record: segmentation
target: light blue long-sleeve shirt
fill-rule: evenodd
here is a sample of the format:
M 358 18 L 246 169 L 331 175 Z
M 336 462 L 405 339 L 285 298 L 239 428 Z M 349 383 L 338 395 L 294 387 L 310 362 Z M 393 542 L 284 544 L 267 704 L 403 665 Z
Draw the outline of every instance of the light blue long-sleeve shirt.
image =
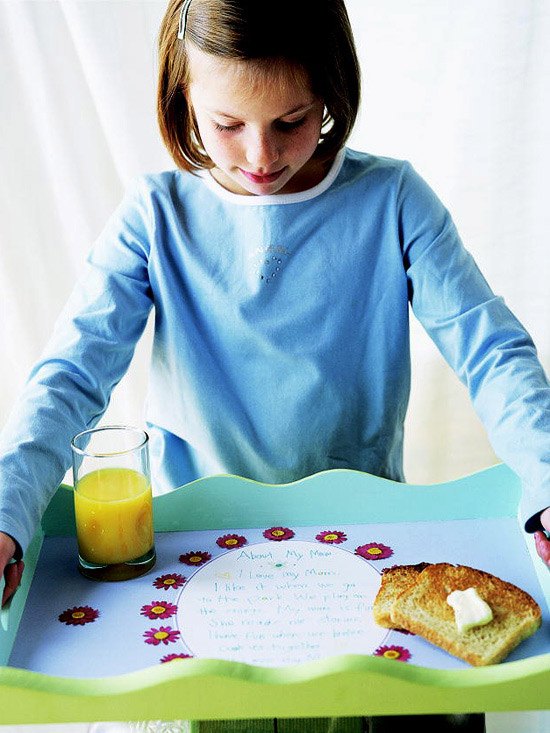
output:
M 521 478 L 524 489 L 521 510 L 528 529 L 536 527 L 538 513 L 550 504 L 550 388 L 531 339 L 500 297 L 495 296 L 462 244 L 447 210 L 408 163 L 347 150 L 339 154 L 326 178 L 314 188 L 301 193 L 260 197 L 235 195 L 219 186 L 207 171 L 199 176 L 176 171 L 136 179 L 91 251 L 86 272 L 77 285 L 2 434 L 0 446 L 0 528 L 26 547 L 51 495 L 70 466 L 70 437 L 96 423 L 106 409 L 111 391 L 125 373 L 153 306 L 155 322 L 146 416 L 150 427 L 154 485 L 162 493 L 203 475 L 229 472 L 268 483 L 284 483 L 330 468 L 351 468 L 402 481 L 403 427 L 410 390 L 409 305 L 466 387 L 496 452 Z

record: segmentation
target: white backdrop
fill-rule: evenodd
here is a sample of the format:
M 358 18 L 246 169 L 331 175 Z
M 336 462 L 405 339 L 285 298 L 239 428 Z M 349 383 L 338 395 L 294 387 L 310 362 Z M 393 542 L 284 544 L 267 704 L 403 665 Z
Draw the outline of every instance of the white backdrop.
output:
M 351 145 L 371 152 L 410 160 L 450 208 L 465 242 L 493 286 L 532 333 L 545 366 L 550 368 L 550 259 L 547 255 L 550 226 L 549 186 L 546 178 L 550 165 L 550 0 L 347 0 L 364 76 L 363 105 Z M 156 35 L 166 0 L 0 0 L 0 337 L 3 349 L 0 364 L 0 427 L 49 334 L 89 248 L 133 175 L 173 166 L 161 144 L 155 121 Z M 413 321 L 413 389 L 407 425 L 406 472 L 410 482 L 435 482 L 461 476 L 497 462 L 463 389 L 419 326 Z M 116 390 L 105 421 L 141 422 L 150 338 L 148 331 L 140 344 L 129 373 Z

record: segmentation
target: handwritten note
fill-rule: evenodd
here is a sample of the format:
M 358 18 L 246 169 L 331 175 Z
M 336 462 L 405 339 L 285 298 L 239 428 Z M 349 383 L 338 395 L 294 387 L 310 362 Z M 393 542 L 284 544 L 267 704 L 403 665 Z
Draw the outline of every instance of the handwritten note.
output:
M 277 544 L 272 542 L 254 544 L 233 550 L 215 559 L 196 572 L 182 590 L 178 604 L 177 620 L 182 639 L 195 656 L 221 658 L 267 666 L 294 664 L 336 654 L 355 653 L 370 654 L 380 645 L 388 632 L 374 623 L 371 607 L 380 584 L 380 575 L 368 562 L 346 550 L 302 541 L 293 541 Z

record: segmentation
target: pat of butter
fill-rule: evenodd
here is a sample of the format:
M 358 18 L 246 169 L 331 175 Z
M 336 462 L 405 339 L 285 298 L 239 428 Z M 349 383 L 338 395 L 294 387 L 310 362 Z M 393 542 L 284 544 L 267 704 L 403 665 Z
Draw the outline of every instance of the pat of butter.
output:
M 488 624 L 493 618 L 493 614 L 490 607 L 478 594 L 475 588 L 471 587 L 463 591 L 458 590 L 451 592 L 447 597 L 448 604 L 454 609 L 455 615 L 455 622 L 460 633 L 472 628 Z

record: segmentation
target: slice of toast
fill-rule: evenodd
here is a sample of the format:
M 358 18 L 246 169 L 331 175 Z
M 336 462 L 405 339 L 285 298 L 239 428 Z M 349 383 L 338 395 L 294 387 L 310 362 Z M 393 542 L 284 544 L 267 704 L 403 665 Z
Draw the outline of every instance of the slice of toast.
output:
M 427 567 L 427 563 L 422 562 L 414 565 L 396 565 L 391 567 L 385 568 L 382 572 L 381 584 L 373 604 L 373 616 L 377 624 L 386 628 L 398 628 L 391 619 L 391 608 L 394 601 L 400 593 L 407 589 L 410 585 L 415 583 L 419 573 Z
M 474 666 L 482 666 L 501 662 L 523 640 L 534 634 L 541 624 L 541 609 L 530 595 L 516 586 L 484 571 L 464 566 L 445 563 L 430 564 L 417 575 L 416 582 L 403 590 L 394 601 L 391 608 L 391 620 L 395 627 L 400 627 L 418 635 Z M 479 595 L 491 608 L 494 618 L 487 624 L 459 632 L 455 622 L 454 611 L 447 601 L 448 594 L 456 590 L 465 590 L 473 586 Z

